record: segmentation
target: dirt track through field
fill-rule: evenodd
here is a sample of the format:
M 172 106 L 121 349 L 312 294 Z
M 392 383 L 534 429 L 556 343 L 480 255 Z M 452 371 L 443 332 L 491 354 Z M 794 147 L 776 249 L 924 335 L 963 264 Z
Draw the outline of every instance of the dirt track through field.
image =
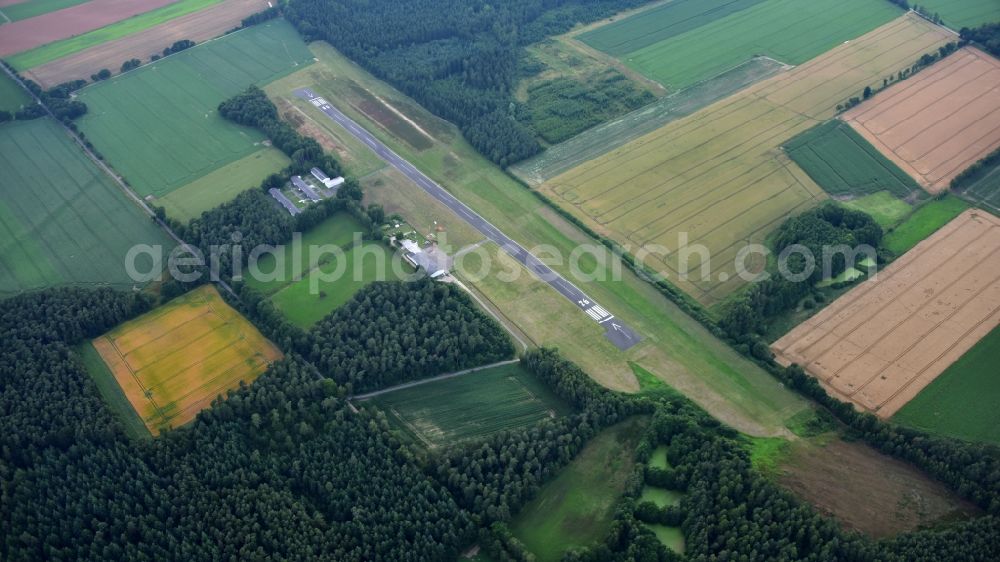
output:
M 267 8 L 267 2 L 263 0 L 225 0 L 220 3 L 175 19 L 144 31 L 96 46 L 32 69 L 24 74 L 46 88 L 68 80 L 84 79 L 104 68 L 117 72 L 122 62 L 132 58 L 138 58 L 144 63 L 148 62 L 151 55 L 158 53 L 178 40 L 185 39 L 201 42 L 221 35 L 228 30 L 239 27 L 243 18 Z
M 1000 323 L 1000 219 L 983 211 L 973 209 L 964 213 L 914 248 L 872 279 L 849 292 L 773 344 L 772 348 L 781 364 L 799 363 L 830 392 L 884 418 L 891 416 Z
M 975 48 L 967 46 L 910 79 L 893 86 L 844 114 L 843 119 L 932 193 L 938 193 L 948 188 L 951 179 L 972 164 L 1000 146 L 1000 61 Z
M 6 56 L 87 32 L 172 3 L 178 0 L 93 0 L 86 3 L 5 25 L 0 36 L 0 56 Z

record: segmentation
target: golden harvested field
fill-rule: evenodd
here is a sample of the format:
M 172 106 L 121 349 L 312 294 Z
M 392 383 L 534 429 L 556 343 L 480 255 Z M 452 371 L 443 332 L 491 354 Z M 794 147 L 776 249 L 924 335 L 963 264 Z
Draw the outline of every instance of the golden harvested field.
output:
M 822 190 L 781 152 L 780 146 L 798 133 L 834 116 L 838 104 L 891 73 L 910 66 L 919 56 L 948 42 L 954 36 L 909 13 L 857 39 L 838 46 L 823 55 L 684 118 L 552 179 L 540 188 L 561 203 L 568 204 L 595 229 L 625 245 L 633 253 L 649 252 L 645 265 L 658 270 L 706 306 L 716 303 L 745 283 L 735 273 L 735 257 L 746 242 L 760 242 L 789 215 L 804 211 L 826 197 Z M 701 257 L 696 252 L 687 261 L 688 279 L 681 278 L 678 248 L 684 234 L 690 244 L 701 244 L 711 252 L 711 275 L 701 277 Z
M 214 286 L 203 286 L 117 328 L 92 342 L 134 408 L 154 436 L 167 427 L 177 427 L 190 421 L 218 396 L 238 387 L 240 381 L 250 383 L 266 370 L 270 363 L 282 357 L 281 352 L 236 311 L 223 301 Z
M 973 47 L 966 47 L 908 80 L 901 82 L 845 113 L 842 118 L 870 142 L 932 193 L 938 193 L 948 188 L 951 180 L 959 173 L 1000 146 L 1000 61 Z
M 189 39 L 199 43 L 219 36 L 229 30 L 240 26 L 243 18 L 267 8 L 265 0 L 224 0 L 218 4 L 177 18 L 149 29 L 83 50 L 57 60 L 31 69 L 23 74 L 47 88 L 66 81 L 88 78 L 105 67 L 116 73 L 122 62 L 137 57 L 144 63 L 148 63 L 152 54 L 162 53 L 163 49 L 182 39 Z
M 890 417 L 983 337 L 1000 324 L 1000 219 L 983 211 L 973 209 L 965 212 L 908 252 L 871 280 L 850 291 L 772 345 L 780 364 L 801 364 L 833 394 L 881 417 Z

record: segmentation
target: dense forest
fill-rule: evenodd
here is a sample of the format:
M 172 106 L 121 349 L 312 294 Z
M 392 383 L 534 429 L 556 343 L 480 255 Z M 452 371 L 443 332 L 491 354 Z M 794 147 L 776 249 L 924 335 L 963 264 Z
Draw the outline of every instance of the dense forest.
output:
M 522 111 L 512 93 L 518 74 L 518 65 L 524 46 L 566 31 L 577 23 L 594 21 L 622 10 L 644 4 L 647 0 L 517 0 L 499 3 L 482 0 L 416 0 L 402 3 L 391 0 L 291 0 L 284 13 L 307 40 L 325 40 L 378 77 L 387 81 L 437 115 L 456 124 L 470 143 L 485 156 L 503 167 L 538 153 L 541 149 L 532 131 L 516 118 Z
M 618 506 L 610 534 L 590 548 L 573 550 L 566 561 L 678 560 L 640 522 L 652 520 L 681 525 L 687 538 L 688 560 L 970 560 L 997 560 L 1000 528 L 994 516 L 877 542 L 846 532 L 753 471 L 740 437 L 676 394 L 628 396 L 606 390 L 552 349 L 527 352 L 523 366 L 576 408 L 576 414 L 437 453 L 412 450 L 395 439 L 382 413 L 372 406 L 353 411 L 342 398 L 347 390 L 294 351 L 249 386 L 239 388 L 187 426 L 146 442 L 129 441 L 72 350 L 72 346 L 150 308 L 152 302 L 142 295 L 102 290 L 54 289 L 0 301 L 0 532 L 0 558 L 7 560 L 356 560 L 455 560 L 462 549 L 476 542 L 499 561 L 531 559 L 505 524 L 599 430 L 632 415 L 654 416 L 638 460 L 644 461 L 657 444 L 667 443 L 671 469 L 637 470 Z M 663 510 L 637 501 L 644 480 L 686 492 L 679 507 Z M 356 334 L 332 342 L 373 363 L 378 360 Z M 959 488 L 993 486 L 988 468 L 970 468 Z M 414 353 L 436 353 L 433 340 L 416 340 Z

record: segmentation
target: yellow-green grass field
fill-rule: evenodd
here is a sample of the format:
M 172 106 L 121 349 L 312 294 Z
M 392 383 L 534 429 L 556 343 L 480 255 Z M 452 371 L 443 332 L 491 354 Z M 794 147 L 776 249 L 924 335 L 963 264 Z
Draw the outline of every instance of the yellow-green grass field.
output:
M 604 539 L 610 528 L 614 513 L 614 507 L 624 491 L 627 481 L 635 466 L 635 451 L 648 420 L 641 418 L 632 418 L 601 432 L 555 478 L 544 485 L 533 500 L 526 505 L 510 524 L 512 532 L 534 554 L 539 562 L 558 562 L 566 550 L 575 547 L 589 546 Z
M 516 330 L 527 336 L 528 343 L 554 345 L 604 386 L 625 391 L 639 391 L 639 385 L 628 362 L 642 363 L 661 379 L 733 427 L 754 435 L 786 435 L 785 420 L 808 406 L 806 402 L 718 339 L 656 291 L 651 285 L 624 268 L 620 280 L 610 276 L 585 283 L 584 291 L 644 336 L 643 342 L 622 353 L 603 336 L 603 330 L 579 309 L 496 249 L 494 244 L 483 245 L 494 264 L 511 263 L 503 271 L 520 273 L 511 283 L 499 277 L 500 268 L 484 278 L 458 273 L 460 279 Z M 435 117 L 407 97 L 367 73 L 326 44 L 318 42 L 309 45 L 318 60 L 313 66 L 268 85 L 265 90 L 272 99 L 286 100 L 317 123 L 332 122 L 310 104 L 296 99 L 291 92 L 300 87 L 311 87 L 377 137 L 528 249 L 547 243 L 567 257 L 582 244 L 597 245 L 595 241 L 540 201 L 534 194 L 474 151 L 454 126 Z M 419 152 L 376 125 L 347 101 L 352 94 L 347 82 L 354 82 L 405 111 L 407 116 L 431 134 L 435 146 Z M 414 208 L 421 214 L 401 213 L 426 236 L 444 211 L 444 225 L 450 234 L 458 217 L 439 206 L 427 205 L 394 182 L 385 182 L 379 189 L 378 201 L 389 209 L 394 200 L 397 209 Z M 482 238 L 465 234 L 449 253 Z M 482 257 L 471 251 L 466 265 L 475 272 Z M 565 261 L 552 267 L 570 279 L 573 274 Z
M 278 172 L 290 164 L 291 160 L 276 148 L 266 147 L 245 157 L 221 167 L 190 183 L 171 192 L 167 196 L 153 202 L 164 208 L 169 216 L 182 222 L 187 222 L 198 217 L 204 212 L 230 200 L 245 190 L 258 188 L 262 180 L 270 174 Z
M 797 0 L 764 0 L 723 16 L 703 18 L 702 25 L 618 56 L 626 65 L 672 89 L 679 89 L 716 75 L 743 62 L 756 55 L 764 55 L 792 65 L 801 64 L 845 42 L 865 34 L 903 14 L 901 9 L 883 0 L 816 0 L 808 2 Z M 667 20 L 669 10 L 643 12 L 619 23 L 614 33 L 623 36 L 629 29 L 629 21 L 635 19 L 634 27 L 643 27 L 645 18 L 656 17 L 665 25 L 677 24 Z M 712 15 L 723 14 L 712 1 L 697 4 Z M 690 9 L 679 4 L 675 9 Z
M 176 2 L 85 33 L 50 43 L 16 54 L 5 59 L 11 65 L 20 72 L 61 58 L 93 46 L 136 33 L 184 15 L 199 11 L 223 0 L 180 0 Z M 114 64 L 121 64 L 118 60 Z
M 394 281 L 407 279 L 415 274 L 414 270 L 387 246 L 376 243 L 366 243 L 346 249 L 339 260 L 334 258 L 308 271 L 301 280 L 292 283 L 272 295 L 270 300 L 292 323 L 303 328 L 309 328 L 346 302 L 364 287 L 376 281 Z
M 0 72 L 0 111 L 6 111 L 12 114 L 26 104 L 30 103 L 31 99 L 27 92 L 22 88 L 11 78 L 6 73 Z
M 833 117 L 837 104 L 888 74 L 910 65 L 917 57 L 953 39 L 949 33 L 909 13 L 860 38 L 840 46 L 819 57 L 724 100 L 565 173 L 542 185 L 541 190 L 587 222 L 592 228 L 622 244 L 633 253 L 648 252 L 645 265 L 660 272 L 701 303 L 712 306 L 746 284 L 736 273 L 736 256 L 749 243 L 760 243 L 789 216 L 802 212 L 826 198 L 825 192 L 780 150 L 780 145 L 819 122 Z M 688 245 L 701 245 L 709 251 L 710 271 L 702 276 L 703 253 L 687 254 L 687 279 L 683 279 L 685 254 L 679 251 L 686 239 Z M 764 264 L 749 260 L 744 265 L 751 270 Z
M 309 247 L 327 245 L 335 246 L 346 250 L 352 246 L 356 238 L 360 239 L 363 233 L 362 224 L 348 212 L 338 212 L 296 237 L 284 247 L 284 251 L 262 254 L 256 261 L 256 269 L 245 269 L 243 281 L 249 286 L 267 295 L 273 294 L 304 277 L 310 269 L 323 263 L 321 256 L 316 256 L 320 263 L 310 264 Z M 300 251 L 293 250 L 296 244 L 300 247 Z
M 897 256 L 901 256 L 929 236 L 970 207 L 967 203 L 955 196 L 949 194 L 930 201 L 913 211 L 906 219 L 891 230 L 887 232 L 883 240 L 883 245 Z
M 130 289 L 139 285 L 128 273 L 126 257 L 132 245 L 143 244 L 163 247 L 165 255 L 174 247 L 168 236 L 102 172 L 71 139 L 61 125 L 49 118 L 0 124 L 0 277 L 0 295 L 60 285 L 103 286 Z M 154 264 L 148 256 L 141 256 L 135 262 L 137 272 L 148 272 Z
M 281 351 L 259 333 L 253 325 L 223 301 L 214 286 L 206 284 L 140 317 L 125 323 L 93 341 L 93 345 L 115 378 L 134 409 L 154 436 L 168 428 L 176 428 L 192 420 L 217 397 L 239 386 L 240 382 L 249 384 L 265 371 L 270 364 L 282 357 Z
M 431 448 L 447 446 L 463 441 L 481 439 L 501 431 L 514 430 L 531 426 L 541 421 L 570 413 L 572 409 L 556 396 L 543 384 L 516 363 L 486 369 L 455 377 L 416 386 L 376 396 L 371 402 L 385 412 L 391 423 L 410 439 Z
M 151 195 L 160 198 L 212 172 L 261 150 L 264 138 L 260 132 L 226 121 L 217 112 L 218 104 L 253 84 L 262 85 L 311 63 L 313 57 L 292 26 L 282 19 L 266 22 L 193 47 L 153 63 L 83 89 L 77 97 L 89 106 L 88 114 L 78 120 L 78 126 L 112 166 L 143 196 Z
M 891 228 L 900 223 L 913 209 L 911 205 L 887 191 L 880 191 L 875 193 L 854 199 L 842 202 L 842 204 L 852 209 L 864 212 L 873 217 L 884 230 Z
M 683 492 L 654 487 L 646 485 L 643 489 L 639 498 L 639 502 L 649 501 L 660 507 L 675 506 L 679 504 L 684 495 Z M 653 524 L 643 523 L 651 529 L 660 541 L 666 546 L 676 552 L 683 554 L 685 547 L 685 541 L 682 529 L 659 524 Z M 666 469 L 670 467 L 667 457 L 667 446 L 658 446 L 654 451 L 647 464 L 653 468 Z
M 968 440 L 989 442 L 1000 445 L 1000 389 L 1000 380 L 997 376 L 997 361 L 1000 356 L 1000 327 L 996 327 L 894 415 L 893 421 L 929 432 Z
M 966 27 L 977 27 L 981 25 L 1000 21 L 1000 3 L 995 0 L 922 0 L 919 4 L 926 13 L 939 15 L 944 24 L 956 30 Z
M 24 1 L 6 6 L 0 8 L 2 15 L 1 19 L 12 22 L 30 18 L 47 13 L 81 4 L 90 0 L 24 0 Z

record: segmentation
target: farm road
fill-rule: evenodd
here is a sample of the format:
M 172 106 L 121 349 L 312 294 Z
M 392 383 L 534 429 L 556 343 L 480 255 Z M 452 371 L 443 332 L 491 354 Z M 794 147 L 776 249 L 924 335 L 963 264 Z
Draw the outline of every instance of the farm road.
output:
M 377 391 L 353 396 L 349 400 L 363 401 L 380 395 L 437 381 L 453 378 L 492 368 L 518 363 L 520 359 L 513 359 L 482 366 L 466 369 L 429 378 L 419 380 L 394 386 Z
M 425 175 L 332 105 L 308 88 L 294 90 L 296 96 L 311 103 L 354 136 L 363 142 L 381 158 L 488 238 L 496 243 L 508 254 L 578 307 L 596 322 L 605 328 L 605 336 L 621 350 L 627 350 L 641 340 L 641 336 L 598 304 L 577 287 L 554 271 L 438 184 Z

